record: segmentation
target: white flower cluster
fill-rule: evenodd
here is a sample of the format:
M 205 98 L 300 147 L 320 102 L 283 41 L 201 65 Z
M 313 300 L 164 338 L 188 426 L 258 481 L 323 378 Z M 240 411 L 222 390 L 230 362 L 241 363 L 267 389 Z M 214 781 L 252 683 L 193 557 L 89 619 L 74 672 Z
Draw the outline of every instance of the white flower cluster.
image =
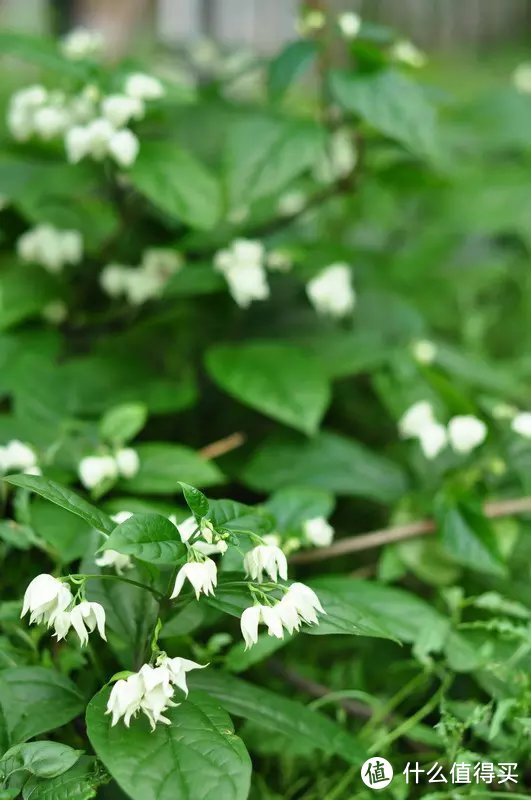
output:
M 38 264 L 44 267 L 50 273 L 60 273 L 65 265 L 79 263 L 83 256 L 83 242 L 80 232 L 73 230 L 60 230 L 48 224 L 42 224 L 25 232 L 17 241 L 17 254 L 25 262 Z
M 32 448 L 17 439 L 9 441 L 6 445 L 0 447 L 0 471 L 4 474 L 16 472 L 23 472 L 27 474 L 39 475 L 40 471 L 37 460 L 36 454 Z
M 262 243 L 258 241 L 243 239 L 235 239 L 229 248 L 216 252 L 214 259 L 214 268 L 225 277 L 231 294 L 236 303 L 241 307 L 246 309 L 254 300 L 266 300 L 270 294 L 266 273 L 265 249 Z
M 102 639 L 106 641 L 105 628 L 105 609 L 98 603 L 84 600 L 76 604 L 69 586 L 64 582 L 44 573 L 37 576 L 31 581 L 25 592 L 21 617 L 30 612 L 30 624 L 46 624 L 48 628 L 54 627 L 56 639 L 60 640 L 65 638 L 72 626 L 80 639 L 81 647 L 88 643 L 89 634 L 97 628 L 98 632 Z
M 170 277 L 178 271 L 183 265 L 182 257 L 179 252 L 169 248 L 150 248 L 143 253 L 142 260 L 139 267 L 130 267 L 118 264 L 108 264 L 102 271 L 100 278 L 100 286 L 106 294 L 114 299 L 123 295 L 131 305 L 139 305 L 160 295 Z
M 68 108 L 66 96 L 61 92 L 50 92 L 41 85 L 34 85 L 16 92 L 10 99 L 7 114 L 7 125 L 13 137 L 18 141 L 24 142 L 33 137 L 48 141 L 64 134 L 71 122 L 71 115 Z
M 391 58 L 398 62 L 417 69 L 424 67 L 427 62 L 427 58 L 425 54 L 410 41 L 406 40 L 400 40 L 392 45 L 390 52 Z
M 137 474 L 140 464 L 137 452 L 132 447 L 120 448 L 116 453 L 112 454 L 87 456 L 81 460 L 78 466 L 78 473 L 81 483 L 89 490 L 99 487 L 106 482 L 115 480 L 120 476 L 127 479 L 133 477 Z
M 60 45 L 61 51 L 65 57 L 71 60 L 80 60 L 93 58 L 99 56 L 103 50 L 104 44 L 104 38 L 100 31 L 79 27 L 70 31 L 62 39 Z
M 472 415 L 459 415 L 452 417 L 446 427 L 436 420 L 432 405 L 426 401 L 419 401 L 409 408 L 401 418 L 398 423 L 400 435 L 404 438 L 417 438 L 424 454 L 429 459 L 434 459 L 449 444 L 457 453 L 467 454 L 483 443 L 487 434 L 487 427 L 483 421 Z
M 334 263 L 324 269 L 308 282 L 306 289 L 308 297 L 316 310 L 320 314 L 340 318 L 352 312 L 356 302 L 356 294 L 352 284 L 351 269 L 346 263 Z
M 303 524 L 303 533 L 308 543 L 316 547 L 327 547 L 332 543 L 334 536 L 334 529 L 323 516 L 307 519 Z
M 282 639 L 284 635 L 284 629 L 290 634 L 299 629 L 302 624 L 318 624 L 317 613 L 325 613 L 315 592 L 309 587 L 301 583 L 293 583 L 288 588 L 282 598 L 272 605 L 256 604 L 244 610 L 241 619 L 241 628 L 247 650 L 258 641 L 258 628 L 260 623 L 266 625 L 270 636 Z
M 182 690 L 186 696 L 188 692 L 186 676 L 189 671 L 206 667 L 191 660 L 178 657 L 170 658 L 164 653 L 157 658 L 155 667 L 145 663 L 138 672 L 116 682 L 111 690 L 106 713 L 112 715 L 111 726 L 115 726 L 122 717 L 127 728 L 132 720 L 140 710 L 147 716 L 153 732 L 157 723 L 171 724 L 170 720 L 163 714 L 168 708 L 179 706 L 172 700 L 176 687 Z

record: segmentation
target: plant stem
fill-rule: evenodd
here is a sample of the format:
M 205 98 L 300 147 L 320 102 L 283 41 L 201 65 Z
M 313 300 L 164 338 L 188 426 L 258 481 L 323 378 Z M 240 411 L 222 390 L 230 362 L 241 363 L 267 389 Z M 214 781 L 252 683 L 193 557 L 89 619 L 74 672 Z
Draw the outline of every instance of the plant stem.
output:
M 104 574 L 92 574 L 87 575 L 81 574 L 72 574 L 67 577 L 76 578 L 81 578 L 86 580 L 95 579 L 117 580 L 132 585 L 150 592 L 158 599 L 160 600 L 164 598 L 163 594 L 154 588 L 133 580 L 118 575 Z

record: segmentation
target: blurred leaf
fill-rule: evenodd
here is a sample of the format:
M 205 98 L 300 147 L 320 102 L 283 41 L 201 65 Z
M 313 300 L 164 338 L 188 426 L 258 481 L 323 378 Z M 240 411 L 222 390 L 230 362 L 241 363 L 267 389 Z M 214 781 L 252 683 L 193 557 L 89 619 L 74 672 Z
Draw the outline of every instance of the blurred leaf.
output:
M 140 460 L 140 467 L 138 472 L 134 477 L 122 482 L 122 488 L 131 493 L 164 494 L 174 494 L 180 491 L 179 482 L 183 481 L 192 485 L 206 487 L 218 484 L 223 482 L 223 475 L 219 469 L 214 463 L 203 458 L 195 451 L 182 445 L 158 443 L 141 443 L 135 448 Z
M 505 574 L 505 568 L 491 524 L 484 515 L 480 504 L 470 499 L 463 501 L 454 499 L 448 495 L 438 495 L 434 509 L 435 515 L 439 526 L 443 544 L 449 555 L 457 562 L 477 571 L 498 574 Z
M 275 519 L 275 528 L 281 531 L 290 531 L 299 527 L 304 521 L 317 517 L 328 517 L 334 509 L 334 498 L 332 493 L 314 488 L 299 486 L 287 486 L 278 490 L 268 498 L 265 506 Z
M 113 407 L 104 414 L 100 424 L 100 432 L 103 439 L 113 444 L 118 445 L 124 444 L 135 437 L 142 429 L 146 423 L 147 415 L 147 408 L 142 404 L 136 402 Z
M 281 51 L 279 55 L 270 62 L 268 74 L 268 88 L 269 96 L 272 101 L 278 101 L 282 99 L 292 83 L 312 65 L 318 53 L 317 43 L 310 40 L 298 40 L 289 44 Z
M 29 317 L 36 316 L 41 312 L 45 305 L 57 296 L 58 290 L 55 281 L 47 274 L 43 268 L 19 264 L 4 266 L 0 275 L 0 330 L 4 330 L 17 324 Z

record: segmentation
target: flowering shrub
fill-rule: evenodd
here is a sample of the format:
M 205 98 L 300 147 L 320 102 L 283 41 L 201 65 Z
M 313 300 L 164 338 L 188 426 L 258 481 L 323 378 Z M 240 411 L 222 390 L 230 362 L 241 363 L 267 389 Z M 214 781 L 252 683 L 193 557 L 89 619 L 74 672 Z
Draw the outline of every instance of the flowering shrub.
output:
M 267 63 L 202 44 L 140 65 L 130 59 L 110 69 L 101 59 L 101 36 L 75 30 L 59 44 L 0 34 L 0 50 L 18 84 L 5 86 L 5 121 L 0 144 L 0 389 L 0 427 L 2 598 L 0 605 L 0 799 L 87 800 L 91 797 L 142 800 L 345 800 L 372 795 L 359 774 L 362 763 L 377 753 L 394 764 L 395 778 L 387 790 L 396 799 L 427 796 L 410 778 L 409 762 L 469 768 L 470 797 L 489 796 L 492 783 L 507 783 L 524 797 L 530 711 L 529 477 L 531 422 L 527 345 L 529 223 L 526 210 L 529 100 L 528 64 L 490 97 L 464 102 L 427 84 L 425 55 L 408 42 L 349 13 L 329 18 L 315 8 L 301 17 L 298 38 Z

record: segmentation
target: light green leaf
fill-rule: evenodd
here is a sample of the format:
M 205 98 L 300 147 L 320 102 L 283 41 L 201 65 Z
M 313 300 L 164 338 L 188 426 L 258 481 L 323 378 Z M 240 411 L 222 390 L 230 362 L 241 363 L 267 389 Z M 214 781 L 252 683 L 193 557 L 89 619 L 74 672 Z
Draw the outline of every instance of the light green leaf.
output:
M 208 513 L 209 507 L 209 502 L 205 495 L 197 489 L 190 485 L 179 481 L 186 502 L 191 512 L 198 517 L 203 517 Z
M 135 437 L 142 429 L 146 423 L 147 415 L 147 410 L 146 406 L 140 403 L 129 403 L 113 407 L 106 412 L 103 417 L 100 424 L 100 432 L 103 439 L 113 444 L 119 445 L 127 442 Z
M 275 519 L 277 529 L 281 531 L 288 531 L 298 528 L 304 521 L 317 517 L 328 517 L 334 509 L 334 498 L 331 493 L 320 489 L 301 486 L 289 486 L 277 490 L 267 501 L 265 506 Z
M 108 778 L 94 757 L 82 756 L 73 767 L 60 775 L 50 779 L 43 779 L 32 775 L 24 785 L 22 794 L 23 800 L 90 800 L 96 796 L 96 790 L 99 785 L 107 782 Z
M 466 502 L 454 502 L 449 498 L 440 497 L 435 505 L 435 513 L 440 529 L 442 541 L 446 552 L 457 562 L 472 569 L 497 575 L 504 575 L 506 570 L 491 523 L 484 515 L 480 506 L 472 501 Z
M 208 229 L 215 225 L 221 215 L 221 197 L 220 188 L 214 176 L 190 153 L 182 149 L 173 142 L 143 142 L 137 160 L 128 172 L 128 176 L 135 188 L 152 202 L 154 206 L 176 220 L 186 223 L 195 228 Z
M 428 101 L 422 88 L 416 83 L 397 71 L 388 70 L 362 76 L 350 72 L 334 72 L 331 76 L 331 90 L 337 101 L 348 111 L 353 112 L 378 132 L 399 142 L 416 155 L 434 157 L 438 150 L 436 119 L 436 110 Z
M 139 444 L 136 448 L 140 461 L 140 467 L 136 476 L 123 482 L 123 489 L 134 494 L 138 493 L 157 494 L 173 494 L 179 491 L 179 482 L 183 481 L 195 486 L 207 487 L 221 483 L 224 476 L 215 464 L 203 458 L 195 451 L 187 447 L 175 444 L 153 443 Z
M 102 550 L 110 549 L 133 556 L 153 564 L 174 564 L 185 555 L 186 549 L 174 524 L 163 515 L 154 514 L 136 514 L 116 527 L 104 544 Z
M 383 456 L 377 454 L 358 442 L 331 432 L 324 432 L 309 441 L 287 435 L 270 437 L 257 449 L 243 472 L 242 479 L 253 488 L 262 491 L 274 491 L 290 484 L 297 484 L 319 488 L 341 495 L 367 497 L 385 503 L 396 501 L 406 490 L 406 480 L 401 468 Z
M 225 528 L 234 531 L 252 531 L 260 535 L 271 532 L 273 525 L 273 520 L 271 516 L 260 508 L 246 505 L 229 499 L 221 499 L 219 500 L 211 500 L 208 516 L 216 529 Z
M 51 778 L 63 773 L 72 767 L 79 759 L 82 752 L 60 743 L 51 741 L 38 741 L 15 745 L 4 754 L 0 760 L 0 775 L 8 773 L 16 769 L 22 769 L 31 774 L 41 777 Z
M 51 547 L 55 556 L 60 563 L 67 564 L 82 556 L 86 551 L 90 538 L 92 527 L 80 516 L 73 517 L 71 513 L 58 505 L 52 504 L 41 498 L 34 498 L 30 506 L 31 524 L 35 533 Z
M 10 744 L 19 743 L 62 726 L 78 715 L 84 707 L 84 700 L 77 688 L 69 679 L 57 671 L 40 667 L 18 667 L 0 670 L 0 711 L 5 720 Z
M 268 73 L 268 90 L 271 100 L 276 101 L 281 100 L 292 83 L 313 64 L 318 52 L 317 42 L 305 39 L 289 43 L 270 63 Z
M 38 476 L 21 474 L 9 476 L 4 479 L 7 483 L 32 491 L 53 503 L 82 518 L 94 528 L 108 534 L 112 532 L 116 526 L 109 516 L 92 505 L 75 493 L 51 480 Z
M 331 755 L 338 755 L 350 764 L 358 765 L 365 760 L 365 754 L 357 739 L 329 718 L 308 708 L 300 703 L 265 689 L 255 686 L 240 679 L 210 669 L 189 677 L 189 683 L 196 688 L 202 689 L 217 699 L 229 713 L 250 720 L 265 729 L 298 739 L 303 739 L 311 749 L 317 749 Z
M 267 415 L 308 434 L 315 433 L 330 400 L 330 387 L 324 372 L 313 358 L 300 349 L 284 344 L 258 342 L 232 346 L 227 345 L 216 347 L 207 352 L 206 366 L 213 379 L 233 397 Z
M 215 700 L 200 692 L 193 692 L 178 707 L 169 709 L 167 715 L 171 722 L 170 726 L 159 724 L 152 733 L 144 714 L 133 720 L 128 729 L 121 723 L 111 728 L 110 718 L 104 714 L 110 690 L 106 687 L 93 698 L 87 709 L 87 727 L 89 738 L 98 756 L 116 781 L 132 800 L 246 800 L 250 786 L 251 763 L 242 741 L 235 735 L 231 720 Z
M 0 277 L 0 329 L 4 330 L 30 317 L 37 315 L 50 300 L 57 296 L 58 292 L 55 282 L 51 278 L 43 269 L 25 264 L 15 264 L 11 266 L 4 265 Z

